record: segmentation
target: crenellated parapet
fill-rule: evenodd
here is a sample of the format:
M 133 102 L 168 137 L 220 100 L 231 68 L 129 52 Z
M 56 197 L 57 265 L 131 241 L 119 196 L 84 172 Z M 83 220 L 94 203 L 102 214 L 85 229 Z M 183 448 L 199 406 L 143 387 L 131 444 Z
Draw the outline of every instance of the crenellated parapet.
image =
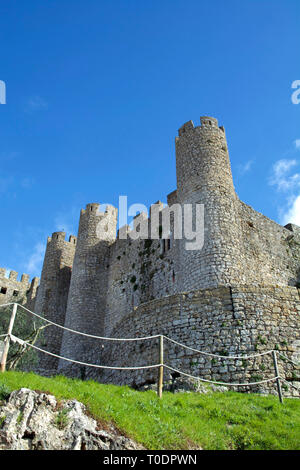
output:
M 219 127 L 217 119 L 210 117 L 200 117 L 201 125 L 195 127 L 192 121 L 188 122 L 181 127 L 178 132 L 179 137 L 175 138 L 176 146 L 177 192 L 178 197 L 182 200 L 187 196 L 191 198 L 193 194 L 207 189 L 217 191 L 221 188 L 235 198 L 235 194 L 229 158 L 225 131 L 223 127 Z
M 66 232 L 60 231 L 58 232 L 54 232 L 51 237 L 48 237 L 47 242 L 48 243 L 57 244 L 55 245 L 64 244 L 67 246 L 69 245 L 67 244 L 76 245 L 77 239 L 77 237 L 73 235 L 70 235 L 68 241 L 66 241 Z
M 238 266 L 241 255 L 240 238 L 240 221 L 237 215 L 237 197 L 234 188 L 226 138 L 224 128 L 219 126 L 216 118 L 205 116 L 200 118 L 201 126 L 194 126 L 192 120 L 183 125 L 179 130 L 176 140 L 177 199 L 183 206 L 187 204 L 202 205 L 204 212 L 204 225 L 203 229 L 204 245 L 201 250 L 189 251 L 185 249 L 187 241 L 183 240 L 179 251 L 181 271 L 181 286 L 183 290 L 223 285 L 228 285 L 233 282 L 238 282 L 240 273 Z
M 190 133 L 195 130 L 198 132 L 205 131 L 210 131 L 215 132 L 216 130 L 219 134 L 219 130 L 223 132 L 224 133 L 225 131 L 223 126 L 219 126 L 218 124 L 218 120 L 215 118 L 207 116 L 203 116 L 201 117 L 200 118 L 200 126 L 194 126 L 194 124 L 192 120 L 189 121 L 184 124 L 179 128 L 178 133 L 179 136 L 182 136 L 186 134 Z
M 27 274 L 22 274 L 20 280 L 18 280 L 18 272 L 14 271 L 10 271 L 7 276 L 7 272 L 6 268 L 0 268 L 0 303 L 7 303 L 13 301 L 22 301 L 26 304 L 30 287 L 30 276 Z
M 46 249 L 39 288 L 37 290 L 37 281 L 34 282 L 31 287 L 33 297 L 36 292 L 36 299 L 34 307 L 35 311 L 51 321 L 61 325 L 65 324 L 65 315 L 73 264 L 77 242 L 77 238 L 71 234 L 67 242 L 65 232 L 60 231 L 53 233 L 51 237 L 48 237 Z M 60 349 L 62 337 L 62 330 L 51 326 L 46 329 L 44 335 L 44 342 L 50 352 L 57 353 Z M 41 356 L 41 368 L 55 369 L 57 366 L 57 362 L 56 358 L 49 356 Z
M 116 234 L 117 218 L 118 212 L 116 208 L 107 204 L 105 212 L 100 212 L 100 203 L 91 203 L 86 205 L 86 209 L 82 209 L 80 215 L 79 230 L 78 235 L 79 241 L 85 240 L 85 244 L 89 246 L 95 245 L 102 241 L 113 242 L 116 238 Z
M 99 203 L 86 204 L 86 208 L 81 210 L 77 243 L 66 313 L 66 326 L 81 331 L 88 333 L 92 331 L 99 335 L 103 334 L 106 308 L 108 285 L 108 273 L 110 262 L 110 247 L 116 241 L 117 209 L 107 204 L 105 212 L 101 212 Z M 63 356 L 84 359 L 93 347 L 86 338 L 77 338 L 74 342 L 74 335 L 65 331 L 61 351 Z M 67 373 L 74 369 L 78 371 L 78 367 L 60 361 L 59 368 Z

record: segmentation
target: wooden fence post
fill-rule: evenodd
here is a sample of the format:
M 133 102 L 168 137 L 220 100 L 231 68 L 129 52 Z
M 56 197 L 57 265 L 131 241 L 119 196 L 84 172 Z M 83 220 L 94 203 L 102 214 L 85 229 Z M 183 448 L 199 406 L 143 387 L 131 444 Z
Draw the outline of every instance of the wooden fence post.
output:
M 273 360 L 275 372 L 276 377 L 279 377 L 279 374 L 277 360 L 277 355 L 275 350 L 272 351 L 273 359 Z M 278 393 L 280 402 L 283 403 L 283 400 L 281 387 L 280 378 L 277 378 L 276 380 Z
M 161 335 L 159 341 L 159 364 L 160 362 L 158 377 L 158 388 L 157 393 L 159 398 L 162 398 L 163 386 L 163 377 L 164 369 L 163 365 L 164 359 L 164 348 L 163 335 Z
M 16 315 L 17 311 L 17 304 L 13 304 L 13 309 L 8 329 L 7 335 L 4 342 L 4 348 L 1 360 L 1 372 L 5 372 L 6 368 L 6 364 L 10 343 L 10 336 L 12 332 Z

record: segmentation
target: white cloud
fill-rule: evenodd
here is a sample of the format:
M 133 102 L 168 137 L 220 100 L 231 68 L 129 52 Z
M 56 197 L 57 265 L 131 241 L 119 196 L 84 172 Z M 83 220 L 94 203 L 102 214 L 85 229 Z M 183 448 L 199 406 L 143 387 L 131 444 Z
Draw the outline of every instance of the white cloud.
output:
M 296 139 L 294 142 L 296 149 L 300 150 L 300 139 Z
M 40 242 L 35 245 L 33 253 L 30 256 L 26 265 L 26 272 L 31 276 L 38 276 L 41 271 L 44 258 L 45 250 L 45 243 Z
M 284 210 L 281 210 L 281 221 L 282 225 L 285 225 L 289 223 L 292 223 L 300 226 L 300 195 L 297 196 L 293 198 L 285 212 Z
M 48 107 L 48 103 L 41 97 L 36 95 L 31 97 L 27 100 L 27 102 L 24 110 L 30 113 L 44 109 L 47 109 Z
M 281 159 L 276 162 L 273 166 L 272 170 L 272 174 L 269 180 L 269 184 L 277 187 L 277 191 L 290 191 L 296 188 L 296 187 L 300 187 L 300 173 L 289 174 L 290 170 L 294 167 L 298 165 L 298 161 L 294 160 Z
M 243 175 L 249 172 L 250 171 L 252 166 L 254 162 L 253 160 L 249 160 L 244 164 L 239 165 L 238 169 L 240 174 Z
M 280 207 L 278 207 L 279 219 L 281 224 L 285 225 L 289 223 L 293 223 L 300 226 L 300 174 L 297 170 L 300 162 L 295 159 L 282 159 L 275 162 L 272 168 L 272 173 L 269 180 L 269 184 L 276 187 L 277 191 L 282 193 L 286 193 L 285 198 Z M 300 148 L 300 139 L 293 142 L 296 149 Z

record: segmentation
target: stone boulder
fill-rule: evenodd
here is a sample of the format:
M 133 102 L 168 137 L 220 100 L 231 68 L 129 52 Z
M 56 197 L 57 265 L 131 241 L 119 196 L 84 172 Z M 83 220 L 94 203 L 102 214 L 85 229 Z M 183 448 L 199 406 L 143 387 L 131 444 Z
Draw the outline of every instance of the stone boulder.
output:
M 112 425 L 102 425 L 88 415 L 85 406 L 76 400 L 69 400 L 58 402 L 54 396 L 44 393 L 23 388 L 12 392 L 7 401 L 0 404 L 0 450 L 137 450 L 143 448 L 130 439 L 124 436 Z

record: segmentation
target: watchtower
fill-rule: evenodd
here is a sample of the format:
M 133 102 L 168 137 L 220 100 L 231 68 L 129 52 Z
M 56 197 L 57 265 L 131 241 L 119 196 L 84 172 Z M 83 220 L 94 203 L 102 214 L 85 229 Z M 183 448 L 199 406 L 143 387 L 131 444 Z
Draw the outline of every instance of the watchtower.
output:
M 76 237 L 70 236 L 69 241 L 65 240 L 66 232 L 55 232 L 48 239 L 42 272 L 40 285 L 37 291 L 37 295 L 35 305 L 35 311 L 51 321 L 60 325 L 64 325 L 73 262 L 76 246 Z M 63 330 L 53 326 L 49 326 L 44 330 L 43 343 L 43 348 L 49 351 L 57 354 L 60 350 Z M 54 357 L 47 355 L 41 355 L 40 367 L 47 369 L 56 369 L 59 361 Z
M 176 139 L 177 198 L 182 206 L 186 204 L 204 204 L 204 247 L 200 250 L 192 250 L 188 251 L 185 247 L 186 240 L 182 240 L 180 247 L 180 262 L 181 290 L 188 290 L 226 285 L 238 280 L 238 259 L 240 255 L 239 238 L 239 222 L 236 205 L 237 197 L 234 189 L 226 139 L 224 128 L 218 126 L 217 119 L 210 117 L 201 117 L 201 126 L 194 127 L 193 121 L 186 122 L 178 131 L 179 135 Z
M 107 206 L 105 212 L 100 212 L 98 203 L 87 204 L 85 211 L 81 209 L 77 244 L 66 315 L 66 326 L 75 330 L 96 335 L 103 335 L 106 309 L 106 302 L 108 286 L 109 252 L 110 245 L 116 240 L 117 210 L 112 206 Z M 66 331 L 64 334 L 61 352 L 63 356 L 77 360 L 88 362 L 94 361 L 94 349 L 95 343 L 87 338 L 78 336 Z M 79 369 L 76 365 L 60 361 L 59 367 L 67 373 L 72 368 Z

